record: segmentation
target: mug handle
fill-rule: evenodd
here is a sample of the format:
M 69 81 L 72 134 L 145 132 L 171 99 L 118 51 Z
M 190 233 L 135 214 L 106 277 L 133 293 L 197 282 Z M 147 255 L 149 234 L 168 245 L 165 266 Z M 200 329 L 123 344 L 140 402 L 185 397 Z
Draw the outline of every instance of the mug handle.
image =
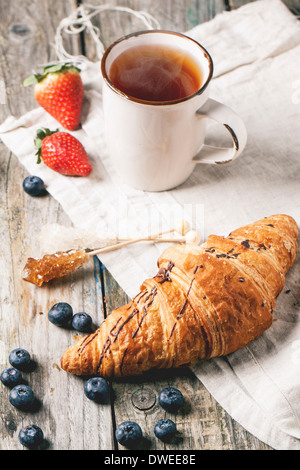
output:
M 216 147 L 204 144 L 198 154 L 193 158 L 193 162 L 197 163 L 216 164 L 222 164 L 231 162 L 239 156 L 246 146 L 247 138 L 247 132 L 243 120 L 229 107 L 215 100 L 208 98 L 204 105 L 200 109 L 196 111 L 197 119 L 211 119 L 223 125 L 229 133 L 233 142 L 233 147 L 231 148 Z

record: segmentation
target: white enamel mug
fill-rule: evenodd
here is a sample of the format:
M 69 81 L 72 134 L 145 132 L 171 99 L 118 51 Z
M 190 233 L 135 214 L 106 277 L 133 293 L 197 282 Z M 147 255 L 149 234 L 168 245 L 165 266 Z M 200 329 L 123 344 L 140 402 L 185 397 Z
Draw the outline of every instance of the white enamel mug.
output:
M 103 80 L 103 106 L 105 126 L 105 132 L 108 148 L 114 167 L 122 182 L 136 189 L 147 191 L 162 191 L 171 189 L 185 182 L 199 163 L 212 164 L 222 164 L 231 162 L 239 156 L 246 145 L 247 133 L 242 119 L 230 108 L 208 97 L 209 84 L 213 74 L 213 62 L 208 52 L 196 41 L 182 34 L 160 30 L 151 30 L 134 33 L 124 37 L 113 43 L 104 53 L 101 64 L 101 69 Z M 109 77 L 110 68 L 114 60 L 123 52 L 129 48 L 147 44 L 169 46 L 182 50 L 192 56 L 198 65 L 203 78 L 201 88 L 195 93 L 183 99 L 172 101 L 151 102 L 128 96 L 114 86 Z M 221 148 L 204 145 L 207 119 L 219 122 L 229 133 L 233 143 L 232 148 Z

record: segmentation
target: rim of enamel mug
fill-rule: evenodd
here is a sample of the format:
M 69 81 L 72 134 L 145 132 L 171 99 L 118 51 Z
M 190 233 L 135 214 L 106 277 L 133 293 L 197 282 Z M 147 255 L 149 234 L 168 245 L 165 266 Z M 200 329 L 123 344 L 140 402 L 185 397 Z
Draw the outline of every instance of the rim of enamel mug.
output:
M 166 30 L 147 30 L 143 31 L 140 31 L 126 35 L 113 42 L 105 51 L 101 60 L 101 72 L 104 80 L 107 84 L 114 92 L 128 100 L 134 102 L 151 105 L 157 106 L 177 104 L 191 99 L 197 96 L 202 94 L 207 87 L 213 75 L 213 62 L 211 57 L 207 50 L 197 41 L 189 37 L 184 34 L 172 31 Z M 196 92 L 183 98 L 177 100 L 161 101 L 157 101 L 145 100 L 141 99 L 128 95 L 114 86 L 109 77 L 106 70 L 106 60 L 108 56 L 114 47 L 120 43 L 132 37 L 136 37 L 141 35 L 150 34 L 159 34 L 157 33 L 163 34 L 174 35 L 190 41 L 194 43 L 202 50 L 204 57 L 208 60 L 209 68 L 209 72 L 206 80 Z

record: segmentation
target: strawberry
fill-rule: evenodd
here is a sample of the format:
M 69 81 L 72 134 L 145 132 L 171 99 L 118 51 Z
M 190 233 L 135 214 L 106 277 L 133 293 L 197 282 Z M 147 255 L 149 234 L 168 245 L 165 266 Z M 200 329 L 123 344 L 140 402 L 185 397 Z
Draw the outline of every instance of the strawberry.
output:
M 67 130 L 74 130 L 79 127 L 81 114 L 84 91 L 79 69 L 73 65 L 67 64 L 58 64 L 45 67 L 42 74 L 35 74 L 26 79 L 23 84 L 25 86 L 35 84 L 35 97 L 37 102 Z
M 53 132 L 48 129 L 44 128 L 37 131 L 36 138 L 34 142 L 37 149 L 36 155 L 38 156 L 37 164 L 43 160 L 44 164 L 53 170 L 63 175 L 76 176 L 86 176 L 91 172 L 92 167 L 89 161 L 88 156 L 82 144 L 75 137 L 68 133 L 57 130 Z

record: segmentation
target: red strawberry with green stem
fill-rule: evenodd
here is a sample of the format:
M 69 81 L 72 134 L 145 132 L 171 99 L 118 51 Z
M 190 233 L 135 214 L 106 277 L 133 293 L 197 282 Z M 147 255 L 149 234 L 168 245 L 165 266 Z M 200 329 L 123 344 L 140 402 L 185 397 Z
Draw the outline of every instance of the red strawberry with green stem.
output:
M 75 137 L 68 133 L 57 130 L 53 132 L 48 129 L 44 128 L 37 131 L 36 138 L 34 142 L 37 149 L 36 155 L 38 156 L 37 163 L 44 162 L 44 164 L 53 170 L 63 175 L 76 176 L 86 176 L 91 172 L 92 168 L 87 154 L 82 144 Z
M 84 93 L 83 85 L 80 74 L 80 69 L 70 64 L 58 64 L 45 67 L 42 74 L 35 74 L 26 79 L 23 84 L 25 86 L 35 84 L 35 97 L 37 102 L 67 130 L 74 130 L 79 127 Z

